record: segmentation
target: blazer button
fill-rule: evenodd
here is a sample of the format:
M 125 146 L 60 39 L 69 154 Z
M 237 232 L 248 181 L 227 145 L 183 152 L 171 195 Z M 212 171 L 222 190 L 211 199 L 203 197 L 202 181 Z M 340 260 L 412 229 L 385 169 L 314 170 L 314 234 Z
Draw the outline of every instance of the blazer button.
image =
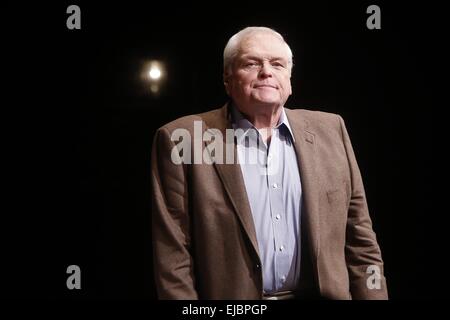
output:
M 255 267 L 256 269 L 260 269 L 260 264 L 256 264 Z

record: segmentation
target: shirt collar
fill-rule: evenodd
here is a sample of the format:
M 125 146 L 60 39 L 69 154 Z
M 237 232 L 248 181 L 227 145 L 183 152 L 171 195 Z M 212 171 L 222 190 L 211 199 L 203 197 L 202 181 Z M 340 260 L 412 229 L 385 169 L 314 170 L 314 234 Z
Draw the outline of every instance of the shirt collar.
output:
M 232 123 L 234 129 L 243 129 L 245 133 L 241 138 L 243 138 L 249 131 L 249 129 L 253 129 L 257 130 L 250 121 L 246 119 L 243 115 L 233 103 L 231 103 L 232 115 Z M 278 124 L 274 127 L 277 128 L 286 127 L 293 142 L 296 142 L 287 116 L 284 107 L 282 107 L 282 112 Z

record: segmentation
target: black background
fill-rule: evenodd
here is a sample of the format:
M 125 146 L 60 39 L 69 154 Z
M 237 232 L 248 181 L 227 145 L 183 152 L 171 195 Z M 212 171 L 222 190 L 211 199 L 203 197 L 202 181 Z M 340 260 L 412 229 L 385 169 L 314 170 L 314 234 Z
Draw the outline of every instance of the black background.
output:
M 257 25 L 273 27 L 283 35 L 294 53 L 293 94 L 286 106 L 339 113 L 344 117 L 362 172 L 374 227 L 382 250 L 391 299 L 419 299 L 442 298 L 446 285 L 445 211 L 437 208 L 441 193 L 432 180 L 435 176 L 435 119 L 438 111 L 439 47 L 444 40 L 437 15 L 444 10 L 436 4 L 416 5 L 409 2 L 359 1 L 340 2 L 326 1 L 296 2 L 212 2 L 197 5 L 187 2 L 125 2 L 92 4 L 85 1 L 62 2 L 53 4 L 17 3 L 2 9 L 6 43 L 5 47 L 3 101 L 5 180 L 6 188 L 3 215 L 2 296 L 12 297 L 74 299 L 118 298 L 154 299 L 150 222 L 150 154 L 153 134 L 158 127 L 181 116 L 220 107 L 227 101 L 222 82 L 222 52 L 228 38 L 243 27 Z M 168 82 L 162 94 L 155 98 L 140 77 L 144 63 L 153 57 L 167 62 Z M 82 290 L 66 289 L 66 268 L 74 263 L 82 269 Z M 66 9 L 72 3 L 81 7 L 81 30 L 68 30 Z M 381 30 L 368 30 L 366 9 L 372 3 L 381 7 Z

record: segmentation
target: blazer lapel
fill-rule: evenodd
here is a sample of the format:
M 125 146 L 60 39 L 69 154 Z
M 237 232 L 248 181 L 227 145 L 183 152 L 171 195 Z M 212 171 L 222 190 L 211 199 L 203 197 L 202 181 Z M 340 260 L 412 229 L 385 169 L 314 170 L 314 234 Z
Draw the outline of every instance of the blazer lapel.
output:
M 303 198 L 304 218 L 302 221 L 307 225 L 301 229 L 306 231 L 309 242 L 312 256 L 312 260 L 315 267 L 317 266 L 317 258 L 319 254 L 320 243 L 319 230 L 320 225 L 319 216 L 319 192 L 318 177 L 315 164 L 315 135 L 308 128 L 308 123 L 306 119 L 294 115 L 293 111 L 286 109 L 285 110 L 295 138 L 294 146 L 296 151 L 302 185 Z
M 259 252 L 255 228 L 250 206 L 248 199 L 244 181 L 240 166 L 237 162 L 237 149 L 233 139 L 233 146 L 227 151 L 226 140 L 226 129 L 232 129 L 230 116 L 229 115 L 228 104 L 220 109 L 220 116 L 208 114 L 203 119 L 206 125 L 204 131 L 210 129 L 218 129 L 222 133 L 223 141 L 223 163 L 213 163 L 223 184 L 231 202 L 246 233 L 258 257 L 259 257 Z M 234 153 L 233 164 L 226 164 L 226 151 L 230 152 L 231 148 L 233 153 Z M 210 142 L 205 142 L 206 147 Z

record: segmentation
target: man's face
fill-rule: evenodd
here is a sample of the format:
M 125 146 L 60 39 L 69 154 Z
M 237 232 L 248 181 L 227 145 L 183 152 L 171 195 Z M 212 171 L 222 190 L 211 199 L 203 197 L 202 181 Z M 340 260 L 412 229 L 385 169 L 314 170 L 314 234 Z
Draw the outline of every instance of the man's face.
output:
M 231 73 L 225 75 L 224 79 L 227 93 L 239 107 L 249 112 L 259 112 L 258 108 L 283 106 L 289 96 L 292 92 L 290 80 L 290 70 L 288 64 L 288 54 L 286 46 L 281 40 L 270 34 L 256 34 L 242 42 L 237 55 L 233 62 L 231 69 Z

